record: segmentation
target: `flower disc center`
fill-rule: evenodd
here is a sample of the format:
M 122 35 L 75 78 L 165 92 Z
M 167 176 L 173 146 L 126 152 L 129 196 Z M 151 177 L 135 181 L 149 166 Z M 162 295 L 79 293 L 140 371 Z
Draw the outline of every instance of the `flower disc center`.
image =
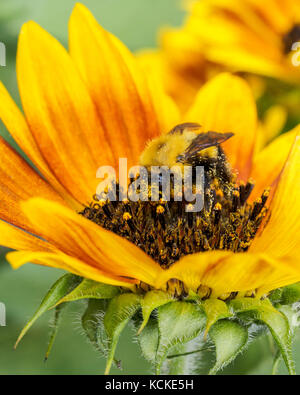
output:
M 125 238 L 140 248 L 164 268 L 168 268 L 182 257 L 189 254 L 213 250 L 229 250 L 235 252 L 242 252 L 247 251 L 267 211 L 265 204 L 269 194 L 269 189 L 265 190 L 261 197 L 252 204 L 247 203 L 254 185 L 251 179 L 246 183 L 237 183 L 235 174 L 231 173 L 227 181 L 218 172 L 216 166 L 205 170 L 205 177 L 204 208 L 198 212 L 190 212 L 185 210 L 189 203 L 185 201 L 176 201 L 171 197 L 170 201 L 158 200 L 160 201 L 140 201 L 134 202 L 129 200 L 117 201 L 99 200 L 95 195 L 93 200 L 80 214 L 102 227 Z M 151 198 L 151 188 L 149 187 L 149 198 Z

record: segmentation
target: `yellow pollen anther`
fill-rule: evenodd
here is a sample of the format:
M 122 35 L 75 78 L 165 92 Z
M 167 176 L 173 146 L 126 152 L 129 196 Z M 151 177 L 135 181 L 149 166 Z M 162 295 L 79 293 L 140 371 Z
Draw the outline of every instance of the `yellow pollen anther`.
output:
M 233 193 L 234 196 L 239 197 L 240 195 L 239 191 L 235 190 Z
M 216 196 L 222 198 L 224 195 L 223 191 L 220 189 L 219 188 L 216 192 Z
M 104 199 L 100 199 L 102 200 L 99 200 L 99 204 L 101 208 L 102 207 L 108 202 Z
M 257 198 L 255 201 L 255 203 L 260 204 L 262 203 L 262 199 L 261 198 Z
M 188 204 L 186 207 L 186 212 L 193 212 L 194 208 L 193 204 Z
M 220 211 L 222 209 L 222 205 L 220 203 L 216 203 L 214 207 L 214 209 Z
M 157 214 L 163 214 L 165 210 L 163 206 L 159 205 L 160 206 L 157 206 L 156 210 Z
M 249 242 L 241 242 L 240 245 L 242 248 L 246 248 L 250 246 L 251 243 Z
M 129 212 L 125 212 L 123 215 L 123 220 L 127 221 L 131 219 L 132 217 L 130 213 Z

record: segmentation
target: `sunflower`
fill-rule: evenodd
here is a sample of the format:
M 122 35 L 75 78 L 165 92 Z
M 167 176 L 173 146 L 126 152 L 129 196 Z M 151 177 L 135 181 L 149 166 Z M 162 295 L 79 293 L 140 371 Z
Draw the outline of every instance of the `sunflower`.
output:
M 299 47 L 296 43 L 300 41 L 300 6 L 298 0 L 269 0 L 263 3 L 256 0 L 247 0 L 243 1 L 235 0 L 226 1 L 220 0 L 205 0 L 203 1 L 194 1 L 191 6 L 191 11 L 182 31 L 183 36 L 190 36 L 190 41 L 194 42 L 194 54 L 201 53 L 207 59 L 235 71 L 248 72 L 279 79 L 289 82 L 300 82 L 299 61 Z M 198 61 L 195 55 L 194 64 Z
M 20 34 L 17 58 L 17 75 L 24 116 L 1 83 L 0 90 L 0 118 L 34 166 L 30 165 L 1 138 L 0 191 L 0 244 L 16 251 L 7 253 L 7 259 L 14 269 L 28 262 L 63 269 L 87 280 L 118 287 L 126 299 L 156 292 L 178 302 L 193 295 L 200 300 L 237 300 L 249 295 L 258 300 L 273 290 L 300 281 L 299 258 L 299 192 L 300 148 L 299 127 L 283 135 L 254 157 L 254 148 L 257 137 L 257 120 L 255 103 L 246 81 L 224 72 L 203 86 L 187 113 L 180 114 L 174 103 L 155 82 L 146 77 L 134 57 L 118 39 L 103 29 L 84 6 L 77 4 L 71 16 L 69 27 L 69 53 L 52 37 L 34 22 L 25 23 Z M 207 187 L 205 208 L 200 214 L 184 213 L 177 202 L 132 202 L 128 200 L 117 202 L 101 201 L 95 194 L 99 181 L 96 177 L 97 169 L 104 164 L 117 168 L 119 158 L 127 158 L 130 165 L 139 163 L 139 158 L 175 126 L 186 122 L 201 123 L 203 134 L 210 130 L 235 135 L 222 145 L 224 159 L 230 170 L 226 182 L 216 175 Z M 114 301 L 111 308 L 114 312 L 119 305 Z

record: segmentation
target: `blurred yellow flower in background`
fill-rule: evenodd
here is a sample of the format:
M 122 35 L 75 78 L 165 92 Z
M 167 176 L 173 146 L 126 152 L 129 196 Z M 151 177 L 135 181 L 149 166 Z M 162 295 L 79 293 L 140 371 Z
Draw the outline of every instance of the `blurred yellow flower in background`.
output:
M 250 85 L 256 100 L 264 104 L 259 114 L 261 131 L 257 148 L 263 147 L 284 130 L 297 124 L 299 120 L 300 90 L 299 92 L 300 74 L 300 9 L 299 2 L 294 0 L 284 1 L 271 0 L 265 3 L 254 0 L 241 1 L 237 0 L 191 0 L 183 2 L 188 13 L 184 25 L 178 28 L 162 28 L 159 34 L 159 49 L 139 51 L 138 58 L 145 70 L 156 78 L 182 110 L 186 111 L 192 103 L 199 88 L 208 80 L 223 70 L 235 72 L 247 80 Z
M 144 69 L 163 86 L 166 91 L 176 102 L 183 112 L 191 105 L 197 92 L 202 85 L 222 69 L 218 67 L 205 59 L 202 50 L 198 50 L 199 42 L 193 42 L 192 38 L 179 29 L 163 29 L 159 34 L 159 49 L 140 50 L 137 55 L 138 60 Z
M 234 71 L 242 71 L 276 78 L 286 81 L 300 83 L 299 53 L 300 43 L 300 4 L 298 0 L 269 0 L 262 2 L 255 0 L 246 0 L 242 1 L 236 0 L 203 0 L 191 2 L 189 15 L 181 31 L 187 42 L 194 43 L 194 64 L 196 64 L 198 53 L 202 54 L 206 59 L 229 68 Z M 192 62 L 188 57 L 187 62 Z

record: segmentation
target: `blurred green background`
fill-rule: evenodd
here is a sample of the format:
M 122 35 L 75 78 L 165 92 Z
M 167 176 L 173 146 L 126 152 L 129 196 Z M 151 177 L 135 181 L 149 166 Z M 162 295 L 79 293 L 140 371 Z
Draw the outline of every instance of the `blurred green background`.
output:
M 55 280 L 61 275 L 62 271 L 35 266 L 29 264 L 14 272 L 5 261 L 5 249 L 0 249 L 0 301 L 5 303 L 7 310 L 7 327 L 0 327 L 0 374 L 98 374 L 104 371 L 104 362 L 92 348 L 81 334 L 79 321 L 84 302 L 71 306 L 65 314 L 53 351 L 47 363 L 43 363 L 49 332 L 48 322 L 52 314 L 43 316 L 24 339 L 17 350 L 13 350 L 14 343 L 21 329 L 38 306 L 42 298 Z M 133 50 L 155 46 L 158 28 L 167 25 L 177 26 L 182 22 L 184 14 L 180 7 L 180 1 L 174 0 L 82 0 L 82 3 L 88 6 L 101 24 L 120 38 Z M 15 63 L 17 36 L 22 24 L 32 18 L 67 46 L 67 33 L 68 19 L 76 0 L 0 0 L 0 41 L 5 43 L 7 51 L 6 67 L 0 67 L 0 78 L 19 104 L 15 71 Z M 271 357 L 267 338 L 261 338 L 248 349 L 247 353 L 239 357 L 233 365 L 224 370 L 221 374 L 269 374 L 271 370 Z M 129 328 L 122 337 L 118 348 L 117 357 L 122 360 L 123 371 L 113 370 L 112 373 L 121 374 L 150 374 L 150 367 L 142 358 L 136 344 L 131 341 L 131 329 Z M 298 363 L 298 370 L 300 374 L 300 336 L 294 347 L 295 357 Z M 13 141 L 1 123 L 0 132 L 7 140 Z M 279 372 L 286 375 L 286 370 L 281 363 Z

